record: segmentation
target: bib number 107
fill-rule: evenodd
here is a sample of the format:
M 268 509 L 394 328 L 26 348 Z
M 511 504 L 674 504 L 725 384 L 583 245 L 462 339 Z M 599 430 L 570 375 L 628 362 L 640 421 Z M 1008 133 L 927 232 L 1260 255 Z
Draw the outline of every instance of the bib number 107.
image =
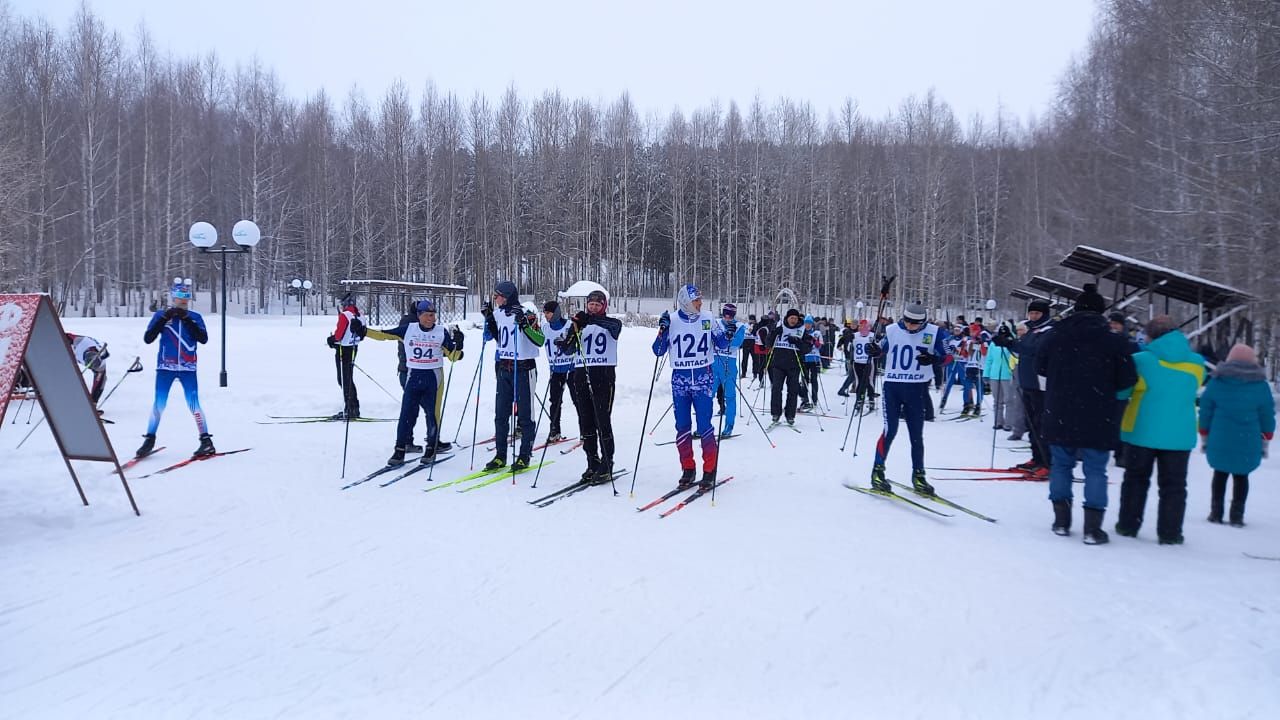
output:
M 908 345 L 904 345 L 897 348 L 890 356 L 890 363 L 891 369 L 895 370 L 912 371 L 917 369 L 915 357 L 916 347 Z

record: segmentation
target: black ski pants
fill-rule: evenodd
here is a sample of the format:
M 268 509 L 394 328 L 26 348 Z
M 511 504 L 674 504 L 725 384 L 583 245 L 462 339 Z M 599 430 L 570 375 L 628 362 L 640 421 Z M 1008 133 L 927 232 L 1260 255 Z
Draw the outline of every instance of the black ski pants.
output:
M 571 396 L 577 410 L 581 438 L 590 469 L 597 470 L 601 467 L 612 469 L 615 445 L 611 416 L 616 382 L 616 372 L 613 366 L 598 366 L 589 368 L 577 367 L 572 371 L 570 388 Z
M 549 435 L 563 434 L 561 425 L 563 398 L 565 388 L 570 382 L 572 371 L 563 373 L 557 372 L 551 372 L 548 388 L 549 402 L 548 412 L 550 422 Z M 573 400 L 572 390 L 570 386 L 570 396 Z
M 1022 388 L 1024 409 L 1032 453 L 1032 459 L 1039 467 L 1049 467 L 1049 454 L 1047 448 L 1042 439 L 1042 417 L 1044 406 L 1044 395 L 1043 391 Z
M 771 416 L 776 419 L 782 416 L 784 411 L 783 398 L 784 383 L 786 392 L 785 411 L 785 419 L 793 421 L 795 417 L 797 404 L 797 397 L 801 389 L 800 378 L 800 368 L 794 365 L 787 368 L 775 366 L 769 368 L 770 392 L 770 408 Z
M 357 354 L 357 346 L 340 346 L 335 349 L 335 365 L 338 385 L 342 388 L 344 400 L 344 411 L 349 418 L 360 417 L 360 406 L 357 392 L 353 376 L 355 359 Z
M 1159 539 L 1173 540 L 1181 538 L 1187 498 L 1186 480 L 1190 450 L 1161 450 L 1130 444 L 1126 446 L 1124 477 L 1121 488 L 1117 527 L 1135 533 L 1141 528 L 1153 467 L 1156 471 L 1159 497 L 1157 520 L 1157 535 Z
M 1233 523 L 1243 522 L 1244 511 L 1249 491 L 1249 475 L 1233 474 L 1233 489 L 1229 517 L 1229 521 Z M 1211 489 L 1211 515 L 1220 520 L 1223 515 L 1227 478 L 1228 473 L 1215 470 L 1212 480 Z

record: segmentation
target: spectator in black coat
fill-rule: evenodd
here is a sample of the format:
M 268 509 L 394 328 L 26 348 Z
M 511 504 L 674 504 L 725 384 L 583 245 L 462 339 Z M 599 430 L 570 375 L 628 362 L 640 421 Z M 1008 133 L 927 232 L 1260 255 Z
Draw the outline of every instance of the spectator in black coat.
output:
M 1061 535 L 1070 534 L 1073 472 L 1077 460 L 1082 461 L 1085 479 L 1084 498 L 1084 541 L 1089 544 L 1104 544 L 1110 539 L 1101 527 L 1107 503 L 1107 466 L 1111 450 L 1119 444 L 1120 430 L 1115 408 L 1116 394 L 1135 385 L 1137 381 L 1136 369 L 1125 338 L 1112 333 L 1104 316 L 1105 302 L 1093 285 L 1086 285 L 1071 315 L 1057 323 L 1038 350 L 1035 371 L 1044 381 L 1044 407 L 1041 423 L 1042 437 L 1051 450 L 1050 496 L 1055 511 L 1054 532 Z
M 1036 362 L 1039 349 L 1045 338 L 1049 336 L 1054 326 L 1050 316 L 1050 307 L 1047 301 L 1035 300 L 1028 305 L 1025 324 L 1026 332 L 1019 337 L 997 336 L 993 341 L 996 345 L 1007 348 L 1019 358 L 1016 379 L 1021 396 L 1032 453 L 1032 460 L 1017 466 L 1040 479 L 1048 478 L 1049 448 L 1041 439 L 1040 421 L 1044 404 L 1043 395 L 1036 372 Z

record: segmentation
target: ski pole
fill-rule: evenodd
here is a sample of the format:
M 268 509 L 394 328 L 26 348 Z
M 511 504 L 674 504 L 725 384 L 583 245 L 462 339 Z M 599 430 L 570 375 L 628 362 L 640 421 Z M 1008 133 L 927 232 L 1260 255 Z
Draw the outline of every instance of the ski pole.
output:
M 771 439 L 767 430 L 763 425 L 758 415 L 758 413 L 752 412 L 751 415 L 762 432 L 765 436 L 771 447 L 772 448 L 776 449 L 776 446 Z M 739 390 L 741 390 L 740 382 L 739 384 Z
M 724 421 L 724 415 L 720 415 L 718 429 L 715 437 L 716 445 L 716 469 L 718 474 L 720 466 L 720 444 L 720 436 L 723 431 Z M 715 507 L 715 500 L 716 488 L 719 483 L 718 481 L 713 481 L 710 496 L 711 507 Z M 703 457 L 705 467 L 705 456 L 704 459 Z
M 339 369 L 343 379 L 344 403 L 344 441 L 341 479 L 345 479 L 345 470 L 347 459 L 349 440 L 350 414 L 350 404 L 347 399 L 349 396 L 347 384 L 351 382 L 350 373 L 346 371 L 342 356 L 342 350 L 339 349 L 340 362 L 339 363 Z M 354 354 L 351 361 L 354 367 Z
M 470 398 L 482 366 L 483 362 L 483 355 L 484 343 L 488 341 L 482 341 L 481 353 L 474 373 L 466 394 L 466 398 Z M 463 411 L 460 415 L 459 422 L 455 431 L 454 444 L 458 441 L 462 425 L 469 406 L 468 402 L 464 401 Z
M 993 422 L 991 448 L 991 454 L 989 467 L 994 467 L 994 460 L 996 441 L 997 427 L 993 414 Z M 1000 409 L 1003 397 L 1003 385 L 997 385 L 993 394 L 993 401 L 996 409 Z
M 674 407 L 674 403 L 672 402 L 655 423 L 655 424 L 648 434 L 651 437 L 666 416 Z
M 655 358 L 655 363 L 647 400 L 645 414 L 642 423 L 642 429 L 647 425 L 647 421 L 651 405 L 653 391 L 659 372 L 659 363 L 663 356 L 659 356 Z M 631 497 L 634 497 L 634 489 L 638 473 L 640 459 L 645 440 L 643 434 L 638 445 L 635 464 L 632 470 L 632 480 L 629 493 Z
M 476 407 L 473 419 L 473 432 L 471 444 L 471 450 L 470 469 L 474 471 L 474 460 L 480 403 L 480 396 L 482 389 L 482 381 L 484 357 L 484 350 L 487 343 L 487 339 L 482 341 L 481 354 L 479 360 L 480 365 L 478 366 L 475 402 Z
M 365 371 L 359 365 L 355 364 L 353 359 L 353 366 L 369 379 L 390 398 L 394 401 L 399 402 L 399 400 L 387 390 Z
M 447 375 L 445 388 L 443 397 L 440 404 L 441 410 L 441 417 L 438 419 L 442 419 L 444 410 L 447 410 L 447 402 L 453 373 L 456 366 L 456 361 L 451 363 L 449 371 Z M 439 438 L 441 433 L 440 422 L 436 421 L 435 437 L 429 439 L 435 444 L 431 449 L 433 453 L 433 459 L 439 445 Z M 435 464 L 434 460 L 428 470 L 427 483 L 432 482 L 433 478 Z M 464 403 L 464 413 L 465 411 L 466 403 Z

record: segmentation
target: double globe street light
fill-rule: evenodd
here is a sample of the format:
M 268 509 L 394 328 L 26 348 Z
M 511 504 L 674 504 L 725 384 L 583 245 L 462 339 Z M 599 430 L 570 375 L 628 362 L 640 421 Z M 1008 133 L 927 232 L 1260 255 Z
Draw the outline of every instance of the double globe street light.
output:
M 314 286 L 312 281 L 295 278 L 289 283 L 293 293 L 299 297 L 299 326 L 302 327 L 303 321 L 303 311 L 305 307 L 305 299 L 307 294 Z
M 227 302 L 227 254 L 245 254 L 251 252 L 261 239 L 260 228 L 251 220 L 242 220 L 233 225 L 232 236 L 234 247 L 225 244 L 214 247 L 218 241 L 217 229 L 211 224 L 203 221 L 194 223 L 189 230 L 189 241 L 200 253 L 221 255 L 221 289 L 222 293 L 221 320 L 222 339 L 221 358 L 220 387 L 227 387 L 228 381 L 226 366 L 226 324 Z

